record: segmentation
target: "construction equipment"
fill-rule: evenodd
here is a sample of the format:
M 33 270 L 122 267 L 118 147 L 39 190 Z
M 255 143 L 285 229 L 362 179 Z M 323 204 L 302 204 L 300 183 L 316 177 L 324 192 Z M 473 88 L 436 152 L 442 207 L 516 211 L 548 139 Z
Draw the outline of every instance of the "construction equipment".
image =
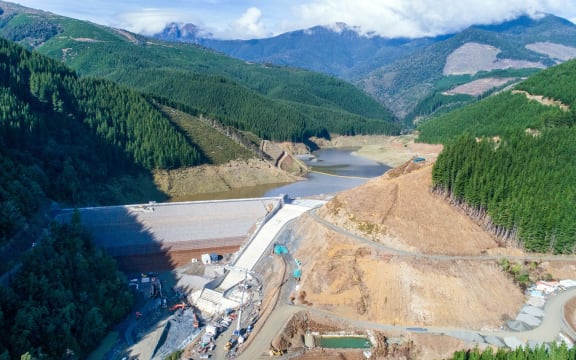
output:
M 237 343 L 236 339 L 232 338 L 231 337 L 225 345 L 225 349 L 228 350 L 232 349 L 236 344 Z
M 185 309 L 187 308 L 187 304 L 185 303 L 180 303 L 173 305 L 170 309 L 170 311 L 174 311 L 180 309 L 184 310 Z
M 281 356 L 285 354 L 287 352 L 283 350 L 277 350 L 279 349 L 272 348 L 271 350 L 270 348 L 269 355 L 272 356 Z
M 194 328 L 198 328 L 199 326 L 199 322 L 195 312 L 193 312 L 193 326 Z

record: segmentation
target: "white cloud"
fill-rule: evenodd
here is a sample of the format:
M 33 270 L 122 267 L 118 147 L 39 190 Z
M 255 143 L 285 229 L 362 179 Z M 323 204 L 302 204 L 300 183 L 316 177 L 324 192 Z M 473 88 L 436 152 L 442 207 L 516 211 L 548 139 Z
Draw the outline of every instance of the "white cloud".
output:
M 218 38 L 239 39 L 258 38 L 319 25 L 329 25 L 341 22 L 359 28 L 364 32 L 373 32 L 387 37 L 437 35 L 459 31 L 473 24 L 482 24 L 502 22 L 523 14 L 551 13 L 576 22 L 576 0 L 377 0 L 169 0 L 147 0 L 129 1 L 107 0 L 83 0 L 79 3 L 68 0 L 15 0 L 26 6 L 47 10 L 67 16 L 90 20 L 100 24 L 109 25 L 147 34 L 159 31 L 169 22 L 190 22 L 212 33 Z
M 523 14 L 534 15 L 540 12 L 545 12 L 559 14 L 576 14 L 576 2 L 572 0 L 503 0 L 466 1 L 440 0 L 409 0 L 314 0 L 297 7 L 301 25 L 305 27 L 320 23 L 344 22 L 351 25 L 359 26 L 366 32 L 373 31 L 381 35 L 392 37 L 404 36 L 413 37 L 444 34 L 460 30 L 474 24 L 484 24 L 501 22 L 512 19 Z
M 120 27 L 133 32 L 150 35 L 162 31 L 168 23 L 181 21 L 184 18 L 182 12 L 175 9 L 168 9 L 146 8 L 140 10 L 120 13 L 115 16 L 116 27 Z
M 231 37 L 235 37 L 243 39 L 266 37 L 268 34 L 262 21 L 262 11 L 256 7 L 250 7 L 237 19 L 230 24 L 229 27 L 228 33 Z

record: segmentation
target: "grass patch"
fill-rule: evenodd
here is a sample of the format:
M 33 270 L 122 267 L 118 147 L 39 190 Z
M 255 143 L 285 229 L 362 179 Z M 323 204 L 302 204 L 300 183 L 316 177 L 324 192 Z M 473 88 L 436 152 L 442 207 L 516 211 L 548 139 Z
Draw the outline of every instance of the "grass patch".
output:
M 240 145 L 230 138 L 213 128 L 208 122 L 178 110 L 164 106 L 159 107 L 163 113 L 170 118 L 171 121 L 179 127 L 187 138 L 198 147 L 210 164 L 219 165 L 225 164 L 232 160 L 243 159 L 249 159 L 255 157 L 251 151 Z

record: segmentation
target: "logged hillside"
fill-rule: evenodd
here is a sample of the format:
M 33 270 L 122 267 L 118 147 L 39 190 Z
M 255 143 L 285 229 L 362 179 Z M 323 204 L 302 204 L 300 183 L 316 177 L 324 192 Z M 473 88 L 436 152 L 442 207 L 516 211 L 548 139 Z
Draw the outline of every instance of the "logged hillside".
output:
M 515 89 L 484 100 L 468 107 L 429 121 L 420 127 L 420 140 L 426 142 L 442 142 L 447 145 L 434 166 L 433 179 L 435 190 L 448 196 L 452 202 L 467 209 L 470 214 L 482 222 L 504 241 L 517 243 L 531 251 L 563 253 L 573 253 L 576 245 L 576 212 L 572 209 L 576 196 L 573 185 L 576 178 L 576 168 L 572 157 L 576 150 L 576 88 L 576 61 L 571 61 L 539 73 L 520 84 Z
M 409 123 L 444 109 L 448 110 L 465 105 L 476 100 L 477 95 L 454 97 L 454 93 L 445 93 L 457 86 L 481 79 L 506 79 L 510 82 L 516 82 L 523 77 L 543 68 L 551 66 L 576 56 L 576 26 L 566 20 L 549 15 L 538 19 L 532 19 L 526 16 L 499 25 L 481 26 L 473 26 L 447 39 L 418 50 L 399 60 L 374 71 L 357 84 L 388 106 L 398 117 L 403 118 Z M 497 81 L 493 84 L 482 88 L 481 94 L 489 93 L 504 86 Z
M 302 70 L 248 63 L 230 58 L 199 46 L 168 43 L 121 31 L 0 2 L 4 12 L 0 17 L 0 34 L 28 46 L 33 46 L 42 53 L 63 61 L 83 75 L 103 77 L 126 84 L 136 89 L 180 103 L 203 114 L 217 119 L 226 125 L 252 132 L 263 139 L 301 141 L 311 136 L 327 137 L 329 133 L 347 134 L 394 133 L 398 131 L 390 113 L 373 99 L 350 84 L 331 77 Z

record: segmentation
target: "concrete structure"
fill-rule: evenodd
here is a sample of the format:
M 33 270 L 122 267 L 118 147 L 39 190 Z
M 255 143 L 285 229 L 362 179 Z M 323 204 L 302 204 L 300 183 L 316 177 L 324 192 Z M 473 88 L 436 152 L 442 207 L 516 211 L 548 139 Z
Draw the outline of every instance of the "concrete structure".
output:
M 253 271 L 255 266 L 265 253 L 271 249 L 274 240 L 286 224 L 313 208 L 317 207 L 325 203 L 325 201 L 307 200 L 297 200 L 291 203 L 282 203 L 278 210 L 270 213 L 264 220 L 249 241 L 237 255 L 231 264 L 234 269 L 228 273 L 216 289 L 204 289 L 193 294 L 191 297 L 196 306 L 203 311 L 213 314 L 222 311 L 223 309 L 236 307 L 241 304 L 233 299 L 228 294 Z
M 154 263 L 152 256 L 170 258 L 169 254 L 185 251 L 198 251 L 198 257 L 203 253 L 211 253 L 213 248 L 226 247 L 236 249 L 247 240 L 258 222 L 266 216 L 270 210 L 278 206 L 281 200 L 280 196 L 270 198 L 263 198 L 152 204 L 85 208 L 79 209 L 83 225 L 92 231 L 95 244 L 105 249 L 108 253 L 117 258 L 139 256 L 142 263 L 146 263 L 148 256 L 150 264 Z M 60 221 L 69 221 L 74 210 L 68 209 L 61 212 L 56 218 Z

